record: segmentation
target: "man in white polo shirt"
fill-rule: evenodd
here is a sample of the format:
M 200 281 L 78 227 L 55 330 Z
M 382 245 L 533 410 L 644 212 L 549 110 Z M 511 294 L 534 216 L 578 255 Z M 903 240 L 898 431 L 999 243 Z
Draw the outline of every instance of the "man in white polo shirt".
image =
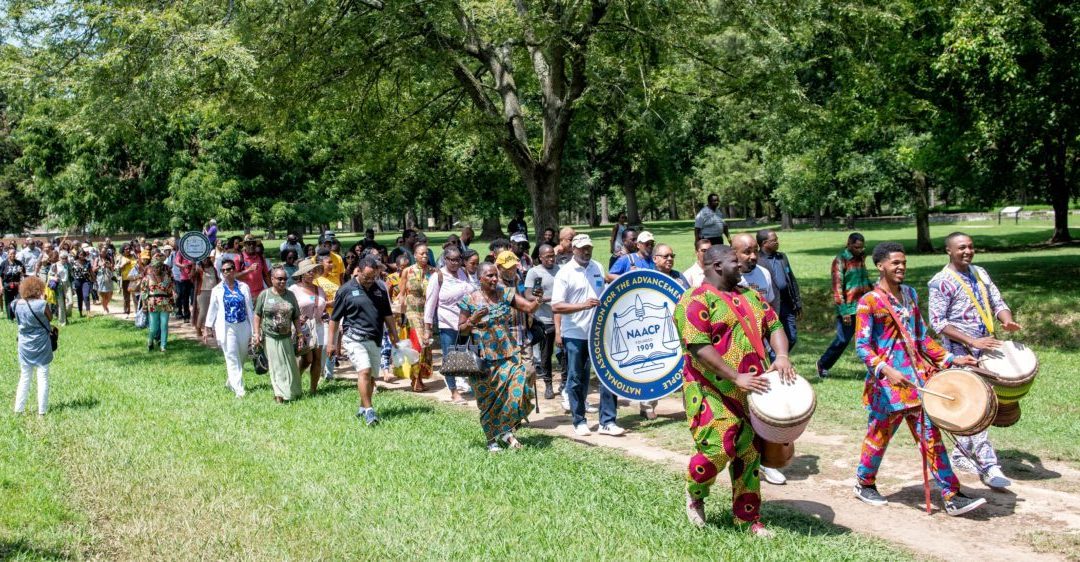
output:
M 592 259 L 593 243 L 587 234 L 578 234 L 572 240 L 573 259 L 563 266 L 555 276 L 551 301 L 551 309 L 560 319 L 556 332 L 556 342 L 561 341 L 567 354 L 566 389 L 569 399 L 575 432 L 581 436 L 591 435 L 585 416 L 590 374 L 588 348 L 588 335 L 600 296 L 605 287 L 604 274 L 600 264 Z M 615 423 L 617 403 L 615 395 L 601 384 L 600 391 L 600 434 L 621 435 L 626 431 Z

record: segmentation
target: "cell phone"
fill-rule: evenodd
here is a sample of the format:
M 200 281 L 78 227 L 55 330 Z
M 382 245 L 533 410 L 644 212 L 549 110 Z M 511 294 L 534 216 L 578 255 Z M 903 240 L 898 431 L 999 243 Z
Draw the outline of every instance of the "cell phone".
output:
M 543 293 L 542 285 L 542 281 L 539 277 L 534 280 L 533 291 L 533 295 L 539 295 Z

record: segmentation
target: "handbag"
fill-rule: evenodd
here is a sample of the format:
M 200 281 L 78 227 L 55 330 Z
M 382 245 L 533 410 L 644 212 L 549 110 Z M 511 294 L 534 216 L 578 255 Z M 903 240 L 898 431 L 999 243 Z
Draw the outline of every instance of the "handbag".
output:
M 450 345 L 443 355 L 441 371 L 444 376 L 480 377 L 485 376 L 487 371 L 476 347 L 470 344 L 463 344 L 459 345 Z
M 251 357 L 255 373 L 261 375 L 267 373 L 269 369 L 268 359 L 263 346 L 255 344 L 254 340 L 249 341 L 249 353 Z
M 317 344 L 316 340 L 317 320 L 313 318 L 307 318 L 300 323 L 300 331 L 298 335 L 293 337 L 297 355 L 304 355 L 316 348 Z M 303 346 L 299 345 L 303 342 Z
M 140 305 L 135 314 L 134 324 L 137 329 L 145 329 L 148 324 L 147 318 L 147 314 L 140 300 Z
M 52 326 L 41 319 L 33 310 L 25 299 L 22 299 L 37 321 L 49 334 L 50 342 L 52 351 L 57 351 L 58 347 L 59 330 L 57 326 Z

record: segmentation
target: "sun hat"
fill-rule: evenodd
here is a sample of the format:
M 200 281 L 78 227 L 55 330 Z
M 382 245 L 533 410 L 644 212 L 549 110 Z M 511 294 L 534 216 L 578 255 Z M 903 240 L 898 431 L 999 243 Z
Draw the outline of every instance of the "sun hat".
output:
M 316 263 L 313 259 L 307 258 L 298 263 L 298 267 L 297 271 L 291 277 L 298 278 L 320 267 L 320 264 Z

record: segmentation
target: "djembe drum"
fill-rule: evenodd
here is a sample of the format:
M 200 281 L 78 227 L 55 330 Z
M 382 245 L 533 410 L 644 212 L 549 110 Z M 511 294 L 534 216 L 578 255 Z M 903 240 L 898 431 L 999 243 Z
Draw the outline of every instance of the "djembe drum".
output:
M 1028 394 L 1039 371 L 1039 362 L 1033 351 L 1023 344 L 1012 341 L 1003 341 L 998 349 L 982 351 L 979 362 L 980 368 L 979 373 L 989 381 L 998 399 L 999 405 L 998 413 L 993 422 L 994 426 L 1007 427 L 1016 423 L 1021 415 L 1019 400 Z
M 816 397 L 812 386 L 803 378 L 797 374 L 793 383 L 783 383 L 777 371 L 768 371 L 760 376 L 767 378 L 770 384 L 769 391 L 762 393 L 750 393 L 748 399 L 750 420 L 755 433 L 765 441 L 762 452 L 761 465 L 772 468 L 781 468 L 789 463 L 794 453 L 794 442 L 805 430 L 816 408 Z
M 925 413 L 938 428 L 955 435 L 968 436 L 977 434 L 988 428 L 997 414 L 998 408 L 997 398 L 990 386 L 983 378 L 969 371 L 958 369 L 947 369 L 937 373 L 930 378 L 923 387 L 930 392 L 923 393 L 922 400 Z

